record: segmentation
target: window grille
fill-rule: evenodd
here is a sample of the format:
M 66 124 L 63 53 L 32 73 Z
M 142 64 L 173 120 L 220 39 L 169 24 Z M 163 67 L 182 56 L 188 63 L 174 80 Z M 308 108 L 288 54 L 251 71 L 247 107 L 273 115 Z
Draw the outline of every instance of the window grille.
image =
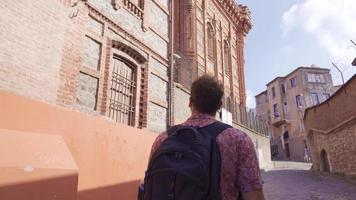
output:
M 120 58 L 115 57 L 113 63 L 112 76 L 110 89 L 111 95 L 110 93 L 109 112 L 109 117 L 114 120 L 114 121 L 132 126 L 134 125 L 135 101 L 136 84 L 136 80 L 134 68 L 132 65 Z

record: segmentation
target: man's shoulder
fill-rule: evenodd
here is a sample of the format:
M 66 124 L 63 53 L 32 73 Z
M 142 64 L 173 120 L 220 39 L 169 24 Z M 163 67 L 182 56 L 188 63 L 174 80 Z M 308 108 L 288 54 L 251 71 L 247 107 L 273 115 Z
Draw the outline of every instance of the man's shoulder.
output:
M 224 141 L 228 140 L 236 142 L 247 142 L 251 141 L 250 137 L 244 132 L 238 129 L 231 127 L 232 128 L 228 128 L 218 135 L 219 140 L 224 140 Z

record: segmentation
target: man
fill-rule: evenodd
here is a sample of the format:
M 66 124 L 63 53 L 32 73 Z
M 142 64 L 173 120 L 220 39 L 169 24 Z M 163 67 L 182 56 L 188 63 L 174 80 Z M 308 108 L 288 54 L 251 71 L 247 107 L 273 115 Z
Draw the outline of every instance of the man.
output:
M 223 200 L 237 200 L 240 192 L 242 192 L 243 200 L 264 200 L 261 177 L 256 154 L 252 141 L 245 133 L 233 128 L 228 128 L 221 132 L 216 139 L 220 151 L 221 163 L 221 178 L 220 182 L 221 194 Z M 224 90 L 222 85 L 217 80 L 210 76 L 205 75 L 197 79 L 192 85 L 189 106 L 191 110 L 191 117 L 185 122 L 182 125 L 186 126 L 205 127 L 214 123 L 217 121 L 215 118 L 217 111 L 222 107 L 222 98 L 224 94 Z M 168 139 L 167 133 L 162 133 L 157 138 L 152 146 L 151 155 L 152 156 L 164 140 Z

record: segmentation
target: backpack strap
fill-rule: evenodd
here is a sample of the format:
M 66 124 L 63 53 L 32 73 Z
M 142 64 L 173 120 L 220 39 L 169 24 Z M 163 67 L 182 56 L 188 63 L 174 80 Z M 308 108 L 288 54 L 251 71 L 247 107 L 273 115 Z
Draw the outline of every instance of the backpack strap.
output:
M 182 125 L 177 125 L 173 126 L 166 131 L 166 132 L 168 136 L 172 135 L 175 131 L 184 126 Z
M 208 134 L 209 134 L 211 138 L 211 142 L 212 150 L 211 148 L 210 173 L 210 186 L 208 200 L 222 200 L 221 187 L 220 188 L 221 172 L 221 159 L 220 150 L 218 145 L 216 141 L 217 136 L 225 130 L 233 127 L 229 125 L 218 121 L 206 126 L 198 129 L 203 133 Z
M 215 139 L 216 141 L 217 136 L 225 130 L 229 128 L 233 128 L 233 127 L 227 124 L 223 123 L 219 121 L 218 121 L 216 122 L 215 122 L 207 126 L 201 128 L 198 130 L 203 130 L 205 132 L 209 133 L 214 141 Z

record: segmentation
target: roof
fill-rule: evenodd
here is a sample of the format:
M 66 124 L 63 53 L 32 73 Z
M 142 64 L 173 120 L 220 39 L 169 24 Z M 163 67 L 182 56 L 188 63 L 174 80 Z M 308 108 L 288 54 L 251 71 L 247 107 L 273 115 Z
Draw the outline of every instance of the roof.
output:
M 356 66 L 356 58 L 355 58 L 352 63 L 353 66 Z
M 295 73 L 295 72 L 303 69 L 310 70 L 328 71 L 329 73 L 330 69 L 326 68 L 313 67 L 315 65 L 310 66 L 312 67 L 307 67 L 303 66 L 297 68 L 288 74 L 284 76 L 283 77 L 279 76 L 274 79 L 266 84 L 266 86 L 270 85 L 271 83 L 280 78 L 284 78 L 284 79 Z
M 349 79 L 346 83 L 339 88 L 333 95 L 323 102 L 314 106 L 309 107 L 305 110 L 304 115 L 304 117 L 302 118 L 306 119 L 306 116 L 308 112 L 309 111 L 322 105 L 328 103 L 331 99 L 335 98 L 336 95 L 343 91 L 343 88 L 347 87 L 350 84 L 354 81 L 356 81 L 356 73 L 354 76 Z
M 268 92 L 266 91 L 268 90 L 265 90 L 260 93 L 254 96 L 256 97 L 261 95 Z

